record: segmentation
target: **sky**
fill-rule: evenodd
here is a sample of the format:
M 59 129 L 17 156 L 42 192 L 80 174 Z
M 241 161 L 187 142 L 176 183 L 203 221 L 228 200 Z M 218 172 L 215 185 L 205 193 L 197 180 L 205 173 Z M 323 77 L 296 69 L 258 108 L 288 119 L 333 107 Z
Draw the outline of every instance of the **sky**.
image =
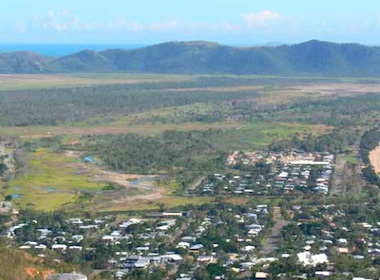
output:
M 249 45 L 271 43 L 297 43 L 314 39 L 337 42 L 353 42 L 371 45 L 380 45 L 380 0 L 374 0 L 197 0 L 47 0 L 2 0 L 0 11 L 0 40 L 1 44 L 14 43 L 84 44 L 151 44 L 170 41 L 204 40 L 233 45 Z

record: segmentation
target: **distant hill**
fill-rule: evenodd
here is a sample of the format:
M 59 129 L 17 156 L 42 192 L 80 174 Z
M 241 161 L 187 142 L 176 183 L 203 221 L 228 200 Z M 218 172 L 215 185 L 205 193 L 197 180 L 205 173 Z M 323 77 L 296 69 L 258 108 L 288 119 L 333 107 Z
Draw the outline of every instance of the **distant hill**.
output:
M 128 72 L 197 74 L 208 73 L 255 74 L 262 75 L 313 75 L 354 76 L 380 76 L 380 47 L 372 47 L 356 44 L 338 44 L 313 40 L 308 42 L 292 45 L 249 47 L 232 47 L 210 42 L 197 41 L 191 42 L 170 42 L 137 49 L 112 49 L 99 52 L 91 50 L 86 50 L 67 56 L 56 58 L 48 57 L 29 52 L 23 52 L 0 54 L 0 73 L 53 73 L 76 72 Z
M 15 52 L 11 53 L 0 53 L 0 74 L 9 73 L 33 73 L 44 72 L 48 71 L 46 68 L 51 60 L 51 58 L 44 56 L 31 52 Z

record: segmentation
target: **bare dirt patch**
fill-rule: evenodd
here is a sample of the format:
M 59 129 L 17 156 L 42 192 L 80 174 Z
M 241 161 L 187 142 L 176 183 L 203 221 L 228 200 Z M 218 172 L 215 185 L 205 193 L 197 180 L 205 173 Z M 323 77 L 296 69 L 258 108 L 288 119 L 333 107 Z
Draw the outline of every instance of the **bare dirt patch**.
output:
M 370 162 L 374 169 L 376 173 L 380 173 L 380 142 L 378 147 L 374 150 L 370 152 L 369 156 Z
M 173 92 L 177 92 L 206 91 L 225 92 L 245 91 L 251 91 L 256 90 L 263 89 L 266 87 L 264 86 L 225 86 L 221 87 L 205 87 L 201 88 L 197 87 L 189 88 L 178 88 L 166 89 L 165 91 Z
M 303 98 L 311 99 L 338 96 L 352 96 L 369 93 L 371 94 L 380 93 L 378 84 L 342 83 L 318 83 L 314 84 L 295 85 L 290 87 L 275 87 L 269 90 L 266 89 L 262 90 L 258 90 L 260 94 L 256 101 L 256 105 L 266 105 L 285 104 L 293 102 Z
M 153 201 L 164 197 L 164 195 L 169 193 L 169 189 L 164 187 L 158 187 L 154 181 L 160 176 L 156 175 L 129 174 L 105 170 L 97 165 L 85 163 L 79 160 L 75 163 L 71 163 L 70 166 L 76 168 L 81 173 L 88 173 L 92 174 L 93 180 L 101 182 L 109 182 L 114 183 L 125 188 L 125 190 L 130 190 L 135 189 L 138 191 L 143 192 L 143 194 L 125 195 L 110 196 L 113 205 L 118 205 L 130 202 L 138 203 L 140 201 Z M 82 153 L 75 151 L 66 151 L 66 156 L 79 158 Z
M 102 181 L 111 182 L 126 188 L 130 188 L 135 187 L 139 185 L 146 189 L 153 187 L 151 183 L 141 184 L 136 185 L 134 182 L 143 178 L 148 179 L 154 179 L 159 177 L 155 175 L 126 174 L 124 173 L 115 172 L 102 169 L 101 167 L 97 165 L 84 163 L 79 160 L 75 163 L 70 163 L 70 167 L 75 167 L 80 172 L 93 174 L 94 181 Z M 81 155 L 81 153 L 76 151 L 72 151 L 68 150 L 70 151 L 66 151 L 66 156 L 79 158 Z

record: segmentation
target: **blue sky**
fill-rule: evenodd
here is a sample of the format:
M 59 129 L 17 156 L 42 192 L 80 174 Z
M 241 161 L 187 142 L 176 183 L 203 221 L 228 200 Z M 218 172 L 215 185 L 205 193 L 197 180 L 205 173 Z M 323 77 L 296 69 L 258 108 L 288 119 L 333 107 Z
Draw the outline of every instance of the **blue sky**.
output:
M 278 42 L 295 43 L 313 39 L 341 42 L 355 42 L 380 45 L 380 0 L 364 0 L 360 1 L 342 0 L 177 0 L 62 0 L 3 0 L 0 9 L 0 42 L 5 43 L 89 43 L 112 44 L 147 44 L 167 41 L 198 40 L 216 41 L 221 43 L 243 45 L 257 44 L 269 42 Z

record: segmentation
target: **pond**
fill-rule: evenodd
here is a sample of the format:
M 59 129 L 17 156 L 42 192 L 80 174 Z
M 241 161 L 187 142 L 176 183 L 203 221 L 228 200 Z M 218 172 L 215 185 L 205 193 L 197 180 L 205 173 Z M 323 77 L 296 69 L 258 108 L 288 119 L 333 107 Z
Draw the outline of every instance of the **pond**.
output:
M 43 190 L 47 193 L 55 193 L 56 192 L 56 188 L 52 187 L 47 187 Z

